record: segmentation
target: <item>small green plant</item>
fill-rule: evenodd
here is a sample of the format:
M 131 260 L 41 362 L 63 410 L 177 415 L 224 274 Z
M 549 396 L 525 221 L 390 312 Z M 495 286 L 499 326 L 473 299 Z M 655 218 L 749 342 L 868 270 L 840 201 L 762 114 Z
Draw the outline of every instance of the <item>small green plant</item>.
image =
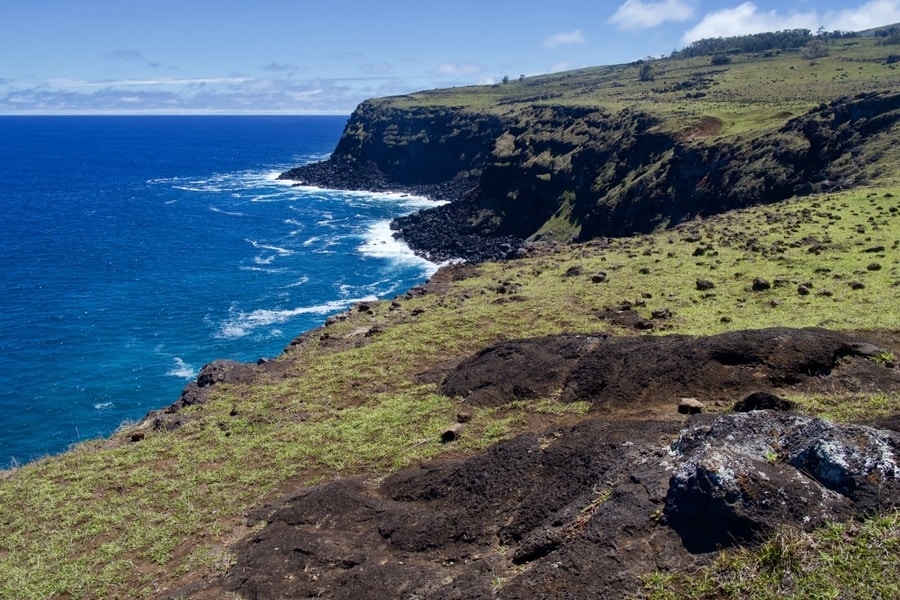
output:
M 876 354 L 871 357 L 871 360 L 876 363 L 886 366 L 891 367 L 895 364 L 896 358 L 895 353 L 888 351 L 884 351 Z

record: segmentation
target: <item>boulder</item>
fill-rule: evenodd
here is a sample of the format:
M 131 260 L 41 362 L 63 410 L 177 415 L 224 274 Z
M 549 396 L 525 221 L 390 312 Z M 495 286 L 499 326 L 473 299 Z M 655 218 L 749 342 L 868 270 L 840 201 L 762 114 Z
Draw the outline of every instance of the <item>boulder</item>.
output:
M 702 412 L 704 408 L 703 403 L 694 398 L 681 398 L 678 404 L 677 410 L 679 414 L 698 414 Z
M 771 288 L 771 284 L 766 280 L 760 277 L 756 277 L 752 282 L 751 289 L 758 292 L 767 290 Z
M 766 410 L 787 411 L 795 409 L 795 403 L 771 393 L 762 391 L 758 391 L 752 393 L 742 400 L 734 404 L 733 412 L 747 412 L 759 410 Z
M 790 524 L 809 528 L 829 520 L 841 520 L 856 514 L 889 508 L 900 500 L 900 467 L 896 458 L 900 453 L 900 436 L 893 432 L 852 425 L 840 426 L 818 419 L 772 412 L 755 411 L 723 416 L 709 424 L 688 428 L 672 445 L 673 469 L 665 504 L 666 522 L 677 531 L 689 552 L 710 552 L 725 547 L 753 542 L 779 525 Z

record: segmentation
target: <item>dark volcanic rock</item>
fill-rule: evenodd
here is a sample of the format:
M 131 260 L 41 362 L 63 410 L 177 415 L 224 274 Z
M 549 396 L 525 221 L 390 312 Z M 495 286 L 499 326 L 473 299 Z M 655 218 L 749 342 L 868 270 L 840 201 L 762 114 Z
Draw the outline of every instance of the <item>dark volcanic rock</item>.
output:
M 677 535 L 664 527 L 647 529 L 651 512 L 664 501 L 667 477 L 657 466 L 667 453 L 658 438 L 674 436 L 679 426 L 673 423 L 641 423 L 626 427 L 599 421 L 547 432 L 544 436 L 529 434 L 499 444 L 483 454 L 464 461 L 436 462 L 398 472 L 378 486 L 355 481 L 340 480 L 307 490 L 252 515 L 268 524 L 237 547 L 237 562 L 226 577 L 227 587 L 249 597 L 412 598 L 498 598 L 600 597 L 636 587 L 638 574 L 657 564 L 672 566 L 694 562 L 690 556 L 678 556 L 669 549 L 679 544 Z M 612 552 L 608 541 L 652 530 L 654 538 L 643 541 L 660 554 L 652 558 L 637 548 Z M 652 462 L 657 473 L 627 471 L 625 463 Z M 516 565 L 529 565 L 524 572 Z
M 601 340 L 603 336 L 594 337 L 577 335 L 569 336 L 563 335 L 508 342 L 489 347 L 463 362 L 447 377 L 440 389 L 444 395 L 465 397 L 467 403 L 478 406 L 494 406 L 504 404 L 512 400 L 534 398 L 545 396 L 562 386 L 571 364 Z
M 771 284 L 766 280 L 762 278 L 758 277 L 753 280 L 751 287 L 752 291 L 763 291 L 767 290 L 771 288 Z
M 826 383 L 832 388 L 850 391 L 900 389 L 900 375 L 896 370 L 859 357 L 871 354 L 879 347 L 854 337 L 821 329 L 771 328 L 733 332 L 698 338 L 677 335 L 653 337 L 560 336 L 504 342 L 486 349 L 459 364 L 444 382 L 441 392 L 478 405 L 501 405 L 511 400 L 543 396 L 561 387 L 564 401 L 583 400 L 593 402 L 595 408 L 642 404 L 667 406 L 683 397 L 693 397 L 705 402 L 725 401 L 729 405 L 765 385 L 771 388 L 813 389 Z M 632 316 L 631 327 L 643 320 L 634 310 L 620 310 L 613 317 Z
M 702 425 L 686 430 L 672 446 L 676 465 L 670 482 L 665 511 L 668 523 L 679 532 L 687 549 L 692 552 L 708 552 L 724 547 L 751 542 L 778 525 L 786 523 L 811 527 L 828 520 L 842 520 L 854 514 L 889 508 L 900 500 L 900 467 L 895 458 L 900 447 L 900 437 L 896 433 L 859 426 L 839 426 L 807 417 L 757 411 L 720 417 L 709 425 Z
M 772 528 L 786 524 L 804 527 L 898 504 L 899 434 L 858 426 L 837 426 L 815 419 L 768 411 L 701 419 L 685 430 L 676 422 L 590 420 L 577 425 L 521 435 L 465 460 L 437 461 L 400 471 L 380 483 L 341 479 L 301 491 L 250 515 L 250 525 L 260 520 L 266 525 L 236 546 L 236 562 L 225 577 L 225 587 L 246 597 L 411 598 L 575 598 L 622 597 L 639 590 L 642 575 L 658 569 L 689 569 L 710 559 L 701 553 L 737 543 L 748 544 Z
M 733 408 L 733 412 L 747 412 L 759 410 L 770 410 L 787 411 L 795 409 L 795 403 L 768 392 L 758 391 L 751 394 L 742 400 L 736 403 Z
M 796 195 L 849 187 L 865 180 L 865 164 L 848 165 L 842 158 L 868 144 L 883 144 L 900 118 L 900 93 L 884 92 L 837 99 L 786 122 L 782 127 L 751 140 L 721 140 L 715 144 L 698 144 L 658 131 L 656 117 L 630 109 L 614 113 L 584 107 L 539 105 L 525 107 L 512 118 L 442 107 L 399 108 L 380 100 L 363 102 L 352 116 L 330 160 L 292 170 L 282 176 L 309 184 L 346 189 L 401 190 L 453 202 L 395 222 L 395 229 L 417 252 L 437 258 L 460 257 L 476 260 L 509 256 L 525 240 L 535 235 L 559 210 L 564 200 L 572 222 L 581 228 L 572 234 L 578 242 L 605 236 L 626 236 L 690 222 L 695 218 L 747 206 L 771 203 Z M 491 244 L 502 248 L 489 253 Z M 549 156 L 550 162 L 534 158 Z
M 589 400 L 597 404 L 620 404 L 643 402 L 667 402 L 680 397 L 696 397 L 702 401 L 733 400 L 734 395 L 754 392 L 763 381 L 773 387 L 800 385 L 828 377 L 839 364 L 841 357 L 854 355 L 851 337 L 821 329 L 771 328 L 731 332 L 702 338 L 675 336 L 648 338 L 613 338 L 599 345 L 574 365 L 563 390 L 563 398 Z M 892 382 L 896 375 L 883 368 L 882 377 Z
M 177 414 L 185 407 L 207 403 L 210 387 L 220 383 L 248 383 L 252 381 L 261 373 L 269 371 L 277 371 L 282 368 L 280 363 L 264 361 L 257 365 L 229 360 L 222 359 L 211 362 L 202 367 L 196 380 L 187 384 L 183 389 L 179 399 L 165 409 L 152 411 L 145 416 L 144 421 L 150 423 L 153 429 L 172 431 L 182 426 L 186 419 Z

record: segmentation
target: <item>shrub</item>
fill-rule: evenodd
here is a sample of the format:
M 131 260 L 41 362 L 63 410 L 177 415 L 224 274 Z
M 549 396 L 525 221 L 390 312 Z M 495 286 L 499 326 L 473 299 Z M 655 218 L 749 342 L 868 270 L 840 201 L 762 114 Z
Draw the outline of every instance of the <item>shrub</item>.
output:
M 826 42 L 821 39 L 813 39 L 805 46 L 802 52 L 803 57 L 812 60 L 828 56 L 828 47 Z

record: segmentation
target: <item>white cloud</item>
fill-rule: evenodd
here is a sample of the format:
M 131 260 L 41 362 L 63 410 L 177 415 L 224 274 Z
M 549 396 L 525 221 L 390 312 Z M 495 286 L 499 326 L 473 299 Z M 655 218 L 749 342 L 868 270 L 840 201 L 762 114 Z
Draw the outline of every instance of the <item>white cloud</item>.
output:
M 273 113 L 308 114 L 349 114 L 358 103 L 369 97 L 410 92 L 410 86 L 404 82 L 386 79 L 380 81 L 342 79 L 297 80 L 286 78 L 241 79 L 237 78 L 196 78 L 172 80 L 128 80 L 87 82 L 74 80 L 57 80 L 38 82 L 32 85 L 0 86 L 0 114 L 136 114 Z
M 171 78 L 155 79 L 81 80 L 61 78 L 48 79 L 46 83 L 53 87 L 64 89 L 81 88 L 122 88 L 156 86 L 167 86 L 175 88 L 179 87 L 212 84 L 227 84 L 242 83 L 251 80 L 246 77 L 235 77 L 223 78 Z
M 436 72 L 438 75 L 447 76 L 471 76 L 480 74 L 482 70 L 481 66 L 473 63 L 466 63 L 462 64 L 456 63 L 443 63 L 437 67 Z
M 682 41 L 687 43 L 706 38 L 729 37 L 757 33 L 790 29 L 817 29 L 819 25 L 819 18 L 815 12 L 796 13 L 791 15 L 779 15 L 777 11 L 760 12 L 757 6 L 751 2 L 745 2 L 736 7 L 725 9 L 707 14 L 700 22 L 684 34 Z
M 735 7 L 709 13 L 696 25 L 685 33 L 682 39 L 683 43 L 690 43 L 699 39 L 736 36 L 771 31 L 778 31 L 790 29 L 807 29 L 815 31 L 824 26 L 825 30 L 857 31 L 893 23 L 900 22 L 900 0 L 873 0 L 854 8 L 826 12 L 822 14 L 812 11 L 781 14 L 776 10 L 762 11 L 752 2 L 745 2 Z
M 829 31 L 839 30 L 846 31 L 858 31 L 900 22 L 900 0 L 873 0 L 855 8 L 826 13 L 822 25 Z
M 655 27 L 669 21 L 676 22 L 686 21 L 694 16 L 695 12 L 693 3 L 685 0 L 660 0 L 656 1 L 628 0 L 617 8 L 617 10 L 613 16 L 609 18 L 608 22 L 626 30 L 641 30 Z
M 562 45 L 577 44 L 585 43 L 585 38 L 580 30 L 574 30 L 572 31 L 565 31 L 557 33 L 551 36 L 544 41 L 544 46 L 554 48 Z

